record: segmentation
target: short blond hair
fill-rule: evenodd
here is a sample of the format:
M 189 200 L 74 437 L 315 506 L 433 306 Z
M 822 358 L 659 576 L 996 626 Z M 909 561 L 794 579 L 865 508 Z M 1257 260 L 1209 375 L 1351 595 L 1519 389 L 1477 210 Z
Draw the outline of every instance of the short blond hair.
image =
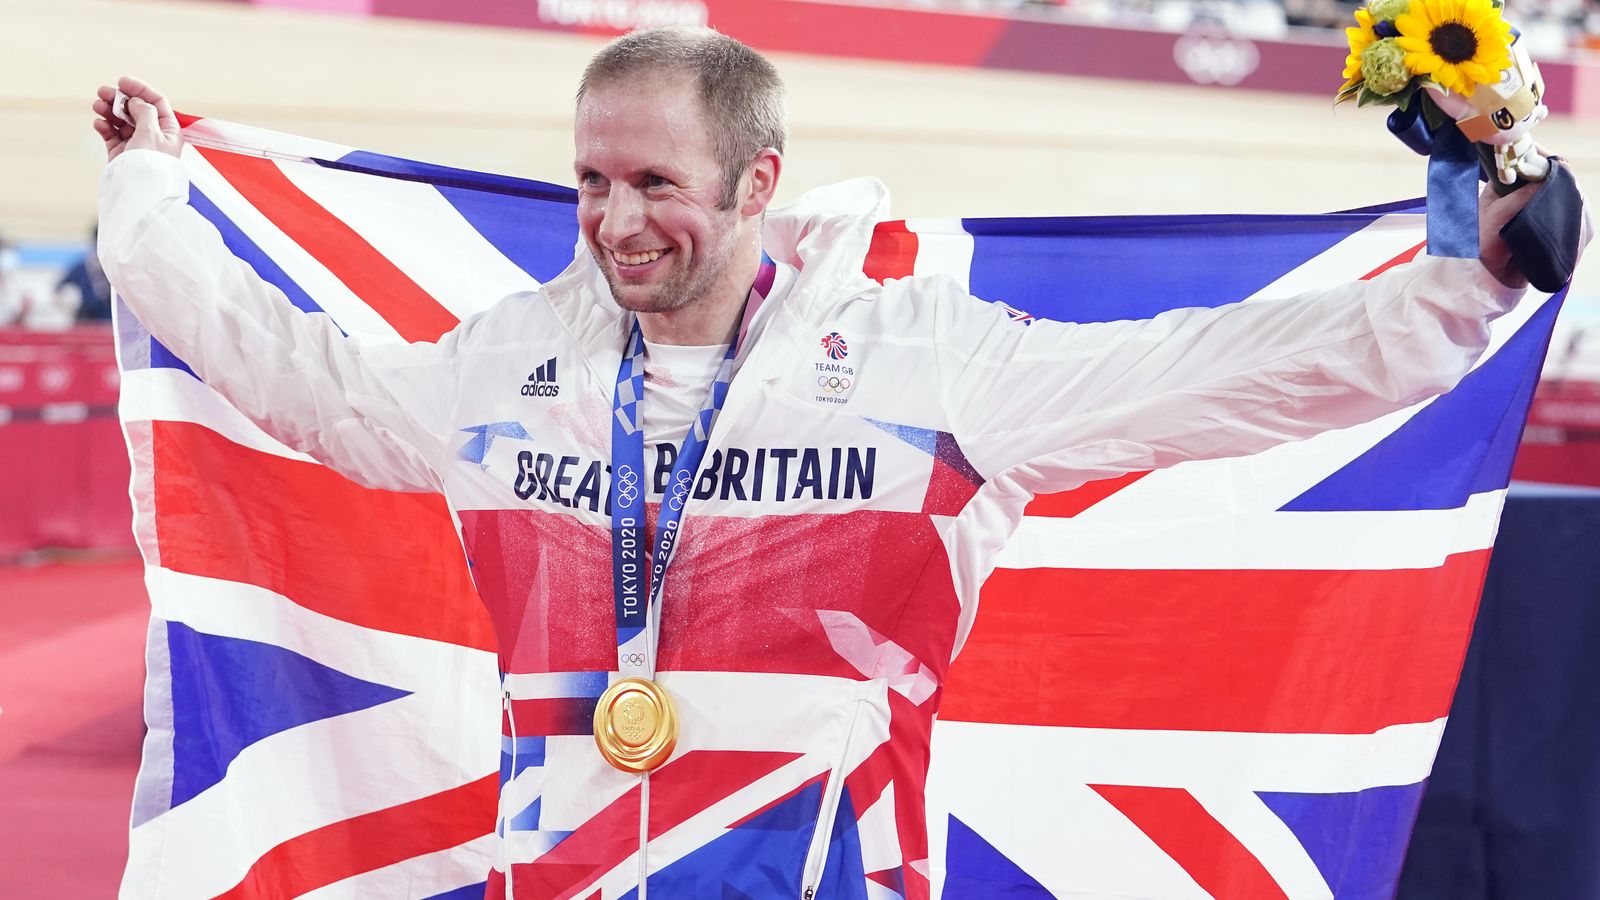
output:
M 591 88 L 648 73 L 679 71 L 693 74 L 704 113 L 712 131 L 713 151 L 723 173 L 722 209 L 731 208 L 736 202 L 738 186 L 746 166 L 766 147 L 783 152 L 786 135 L 785 87 L 774 66 L 765 57 L 743 43 L 707 27 L 671 26 L 635 31 L 614 40 L 593 57 L 584 70 L 577 95 L 579 105 Z

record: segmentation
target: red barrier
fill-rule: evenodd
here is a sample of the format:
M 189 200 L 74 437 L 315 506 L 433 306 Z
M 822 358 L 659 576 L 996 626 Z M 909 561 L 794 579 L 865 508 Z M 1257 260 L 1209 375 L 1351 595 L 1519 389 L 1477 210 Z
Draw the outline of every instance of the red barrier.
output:
M 130 467 L 116 412 L 119 381 L 110 326 L 85 326 L 61 332 L 38 332 L 0 328 L 0 482 L 0 558 L 46 548 L 127 549 L 133 546 L 128 490 Z
M 1538 386 L 1513 471 L 1513 479 L 1547 483 L 1600 487 L 1600 382 L 1545 380 Z

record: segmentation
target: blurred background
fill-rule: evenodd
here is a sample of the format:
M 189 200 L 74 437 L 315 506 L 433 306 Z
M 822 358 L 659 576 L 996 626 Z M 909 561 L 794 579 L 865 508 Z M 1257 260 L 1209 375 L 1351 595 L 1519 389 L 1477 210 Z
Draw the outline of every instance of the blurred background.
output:
M 180 110 L 445 164 L 568 183 L 572 97 L 583 61 L 610 36 L 640 25 L 709 23 L 772 54 L 789 84 L 793 131 L 780 200 L 841 178 L 873 174 L 888 182 L 899 217 L 1336 211 L 1421 195 L 1426 164 L 1385 133 L 1383 111 L 1331 104 L 1345 56 L 1343 30 L 1357 4 L 1340 0 L 562 0 L 0 0 L 0 379 L 0 840 L 0 896 L 111 896 L 122 867 L 126 813 L 139 746 L 144 596 L 130 534 L 126 457 L 115 415 L 117 378 L 109 334 L 107 285 L 92 255 L 96 185 L 104 150 L 89 125 L 94 87 L 132 73 L 164 90 Z M 1600 274 L 1593 259 L 1578 277 L 1553 348 L 1517 472 L 1525 480 L 1600 486 Z M 1580 0 L 1506 0 L 1507 12 L 1543 69 L 1553 114 L 1538 136 L 1592 183 L 1600 169 L 1600 5 Z

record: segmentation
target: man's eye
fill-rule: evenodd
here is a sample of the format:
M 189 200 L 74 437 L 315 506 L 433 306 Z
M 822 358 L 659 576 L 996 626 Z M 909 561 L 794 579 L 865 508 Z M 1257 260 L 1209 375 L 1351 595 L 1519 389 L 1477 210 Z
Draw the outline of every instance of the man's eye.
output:
M 645 185 L 647 189 L 657 190 L 670 186 L 671 182 L 659 175 L 652 174 L 645 177 Z
M 603 179 L 598 173 L 590 171 L 588 172 L 583 172 L 579 177 L 580 186 L 590 188 L 603 186 Z

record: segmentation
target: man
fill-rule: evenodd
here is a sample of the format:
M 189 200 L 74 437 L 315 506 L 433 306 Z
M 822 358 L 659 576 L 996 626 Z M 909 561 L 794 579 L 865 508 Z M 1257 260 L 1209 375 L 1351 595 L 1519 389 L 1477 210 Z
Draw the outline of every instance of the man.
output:
M 133 78 L 119 82 L 133 124 L 117 115 L 115 90 L 103 86 L 94 106 L 111 161 L 103 180 L 101 254 L 113 284 L 155 335 L 269 433 L 365 485 L 444 492 L 458 518 L 477 587 L 499 632 L 509 766 L 491 896 L 645 896 L 866 897 L 871 883 L 927 896 L 928 849 L 922 803 L 931 728 L 944 675 L 974 617 L 978 588 L 1031 495 L 1121 473 L 1244 453 L 1370 419 L 1451 387 L 1485 348 L 1488 321 L 1514 304 L 1521 280 L 1496 232 L 1531 192 L 1490 200 L 1483 215 L 1483 260 L 1424 259 L 1363 283 L 1279 302 L 1171 312 L 1147 321 L 1083 325 L 1019 322 L 945 278 L 908 278 L 879 286 L 862 275 L 862 256 L 885 203 L 882 189 L 865 181 L 815 192 L 795 207 L 767 214 L 783 165 L 782 86 L 770 63 L 739 43 L 706 30 L 659 29 L 622 37 L 593 58 L 579 92 L 575 132 L 579 227 L 589 251 L 538 291 L 514 295 L 429 345 L 353 347 L 323 315 L 303 315 L 226 250 L 214 229 L 186 206 L 179 128 L 165 97 Z M 478 458 L 463 459 L 466 428 L 515 423 Z M 699 815 L 725 838 L 688 846 L 674 829 Z M 741 806 L 717 805 L 739 789 Z

